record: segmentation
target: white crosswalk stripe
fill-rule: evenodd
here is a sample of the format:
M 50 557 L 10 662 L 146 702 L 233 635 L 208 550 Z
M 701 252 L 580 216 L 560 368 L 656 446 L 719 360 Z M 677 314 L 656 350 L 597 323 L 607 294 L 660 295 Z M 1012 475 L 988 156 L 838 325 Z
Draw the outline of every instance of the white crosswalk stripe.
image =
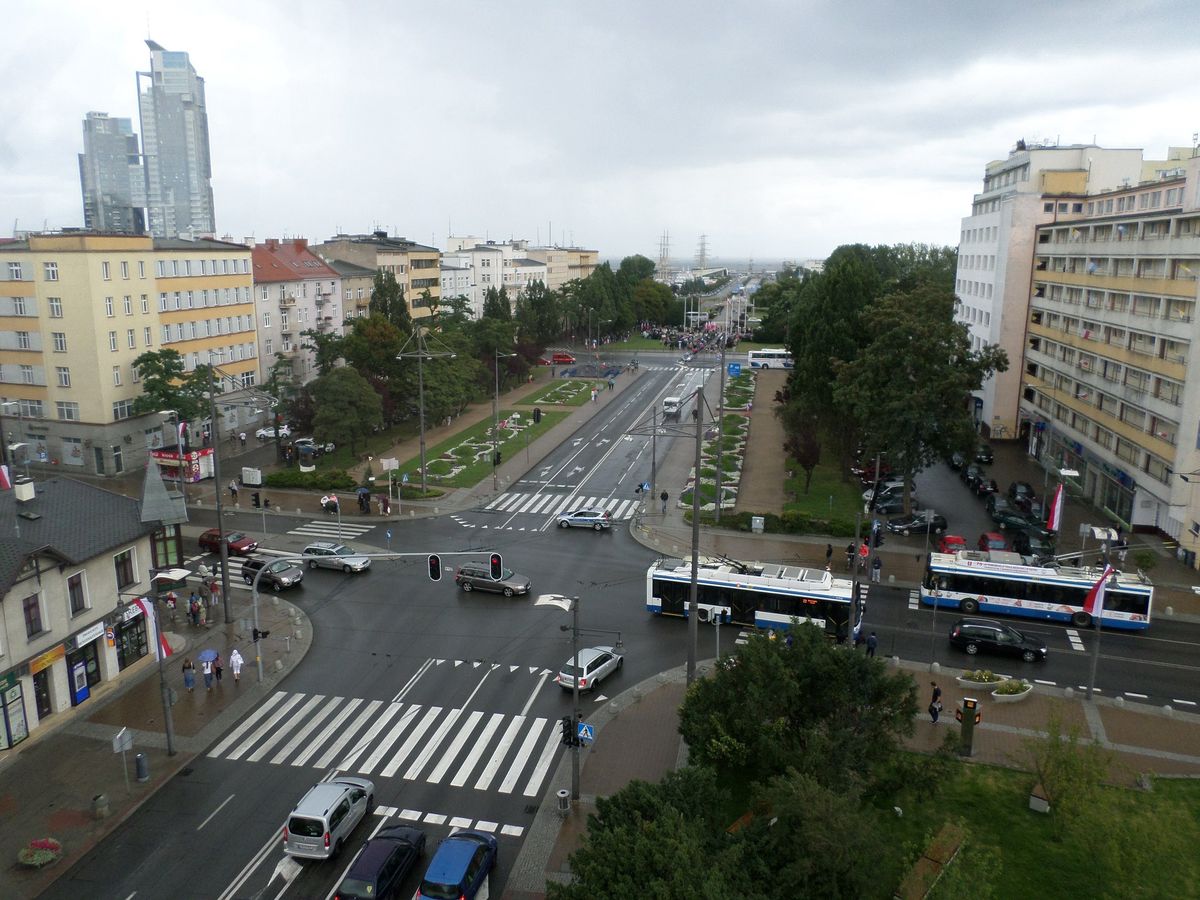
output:
M 915 589 L 910 589 L 908 600 L 908 609 L 911 611 L 915 611 L 919 609 L 919 591 Z
M 375 528 L 375 524 L 365 524 L 358 522 L 343 520 L 340 526 L 335 519 L 325 519 L 321 520 L 312 520 L 307 523 L 289 531 L 288 534 L 306 536 L 325 539 L 343 540 L 360 537 Z
M 607 509 L 615 520 L 624 520 L 632 518 L 636 513 L 640 504 L 640 500 L 611 497 L 572 497 L 568 495 L 543 493 L 539 494 L 519 493 L 504 493 L 483 508 L 492 512 L 521 513 L 550 517 L 575 509 L 597 507 Z
M 342 772 L 439 784 L 534 797 L 539 793 L 560 747 L 556 721 L 541 717 L 385 701 L 277 691 L 208 753 L 208 757 L 251 763 L 327 768 L 334 762 Z

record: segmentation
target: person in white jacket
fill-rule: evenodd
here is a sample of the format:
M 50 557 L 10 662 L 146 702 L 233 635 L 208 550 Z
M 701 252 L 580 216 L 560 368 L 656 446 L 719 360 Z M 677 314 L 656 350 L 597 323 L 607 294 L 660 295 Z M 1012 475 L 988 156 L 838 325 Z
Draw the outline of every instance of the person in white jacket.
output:
M 234 648 L 229 657 L 229 662 L 231 670 L 234 676 L 235 684 L 240 683 L 240 674 L 244 660 L 238 649 Z

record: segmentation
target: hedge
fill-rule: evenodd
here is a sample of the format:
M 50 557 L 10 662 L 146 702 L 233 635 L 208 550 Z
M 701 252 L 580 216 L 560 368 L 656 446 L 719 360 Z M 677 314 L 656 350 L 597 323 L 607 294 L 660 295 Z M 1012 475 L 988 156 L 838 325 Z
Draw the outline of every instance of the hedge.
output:
M 720 527 L 746 532 L 751 532 L 751 517 L 761 515 L 764 520 L 764 533 L 805 534 L 835 537 L 853 537 L 855 532 L 854 521 L 837 518 L 828 519 L 813 517 L 799 512 L 787 511 L 780 516 L 772 513 L 734 512 L 722 511 Z M 714 524 L 713 513 L 706 512 L 701 515 L 702 524 Z M 690 521 L 690 508 L 684 511 Z
M 358 485 L 357 481 L 344 470 L 335 470 L 302 472 L 294 467 L 266 475 L 265 482 L 267 487 L 286 489 L 332 490 L 353 491 Z

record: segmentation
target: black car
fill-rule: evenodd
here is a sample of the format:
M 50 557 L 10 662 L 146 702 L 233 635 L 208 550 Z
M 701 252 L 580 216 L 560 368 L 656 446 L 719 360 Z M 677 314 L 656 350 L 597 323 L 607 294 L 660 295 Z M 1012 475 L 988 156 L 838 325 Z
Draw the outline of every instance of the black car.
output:
M 994 461 L 994 457 L 991 445 L 983 444 L 976 448 L 974 456 L 974 461 L 979 464 L 986 464 L 991 465 Z
M 889 531 L 906 535 L 930 532 L 941 535 L 948 529 L 947 521 L 944 516 L 937 514 L 929 515 L 924 512 L 915 512 L 910 514 L 894 517 L 888 520 L 887 527 Z
M 998 492 L 998 485 L 995 479 L 987 478 L 982 478 L 974 485 L 973 490 L 976 495 L 982 498 L 986 498 L 987 496 Z
M 1023 529 L 1031 524 L 1027 517 L 1007 499 L 997 493 L 988 495 L 985 508 L 988 514 L 1001 530 L 1008 528 Z
M 961 471 L 966 461 L 964 454 L 957 451 L 952 453 L 948 460 L 948 464 L 951 469 L 955 471 Z
M 982 652 L 1017 657 L 1027 662 L 1044 661 L 1047 653 L 1046 644 L 1038 638 L 1028 635 L 999 621 L 981 618 L 964 618 L 957 621 L 949 631 L 949 640 L 951 645 L 972 655 Z
M 877 503 L 873 504 L 873 511 L 880 514 L 887 515 L 892 515 L 904 512 L 904 499 L 902 494 L 898 495 L 885 497 Z M 912 510 L 919 509 L 919 504 L 914 496 L 911 503 Z M 872 504 L 868 504 L 867 512 L 872 512 L 871 508 Z
M 1030 525 L 1014 533 L 1010 538 L 1009 545 L 1011 550 L 1025 556 L 1030 556 L 1043 558 L 1054 556 L 1056 546 L 1053 533 L 1037 526 Z
M 417 861 L 425 853 L 425 833 L 414 827 L 401 825 L 383 828 L 366 843 L 347 871 L 334 895 L 335 900 L 385 900 L 397 897 L 399 889 Z
M 1018 506 L 1024 507 L 1036 499 L 1036 493 L 1033 488 L 1028 482 L 1020 481 L 1015 481 L 1010 484 L 1006 495 Z
M 982 479 L 986 477 L 985 471 L 979 465 L 971 464 L 962 469 L 960 473 L 960 478 L 970 489 L 974 490 L 976 484 Z
M 296 563 L 285 559 L 270 560 L 252 556 L 244 560 L 241 567 L 241 575 L 246 584 L 253 584 L 256 576 L 261 569 L 262 573 L 258 578 L 259 585 L 263 587 L 270 586 L 274 592 L 297 585 L 303 580 L 305 570 Z

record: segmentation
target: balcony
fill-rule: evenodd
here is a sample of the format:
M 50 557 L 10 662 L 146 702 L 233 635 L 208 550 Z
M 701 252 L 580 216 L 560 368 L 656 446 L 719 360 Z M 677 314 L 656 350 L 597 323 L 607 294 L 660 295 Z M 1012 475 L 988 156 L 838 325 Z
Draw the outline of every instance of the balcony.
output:
M 290 294 L 279 298 L 279 307 L 291 307 L 296 305 L 296 297 Z
M 1096 289 L 1103 289 L 1125 293 L 1155 294 L 1190 299 L 1196 298 L 1196 280 L 1191 278 L 1147 277 L 1138 277 L 1131 275 L 1113 275 L 1098 273 L 1059 271 L 1042 268 L 1043 263 L 1038 263 L 1034 281 L 1068 285 Z
M 1175 356 L 1168 358 L 1156 357 L 1082 337 L 1076 332 L 1070 332 L 1029 321 L 1028 331 L 1030 335 L 1042 337 L 1073 348 L 1084 354 L 1090 354 L 1154 373 L 1175 381 L 1183 382 L 1186 376 L 1186 356 Z
M 334 327 L 334 319 L 331 315 L 326 317 L 318 317 L 316 320 L 317 329 L 322 332 L 330 330 Z

